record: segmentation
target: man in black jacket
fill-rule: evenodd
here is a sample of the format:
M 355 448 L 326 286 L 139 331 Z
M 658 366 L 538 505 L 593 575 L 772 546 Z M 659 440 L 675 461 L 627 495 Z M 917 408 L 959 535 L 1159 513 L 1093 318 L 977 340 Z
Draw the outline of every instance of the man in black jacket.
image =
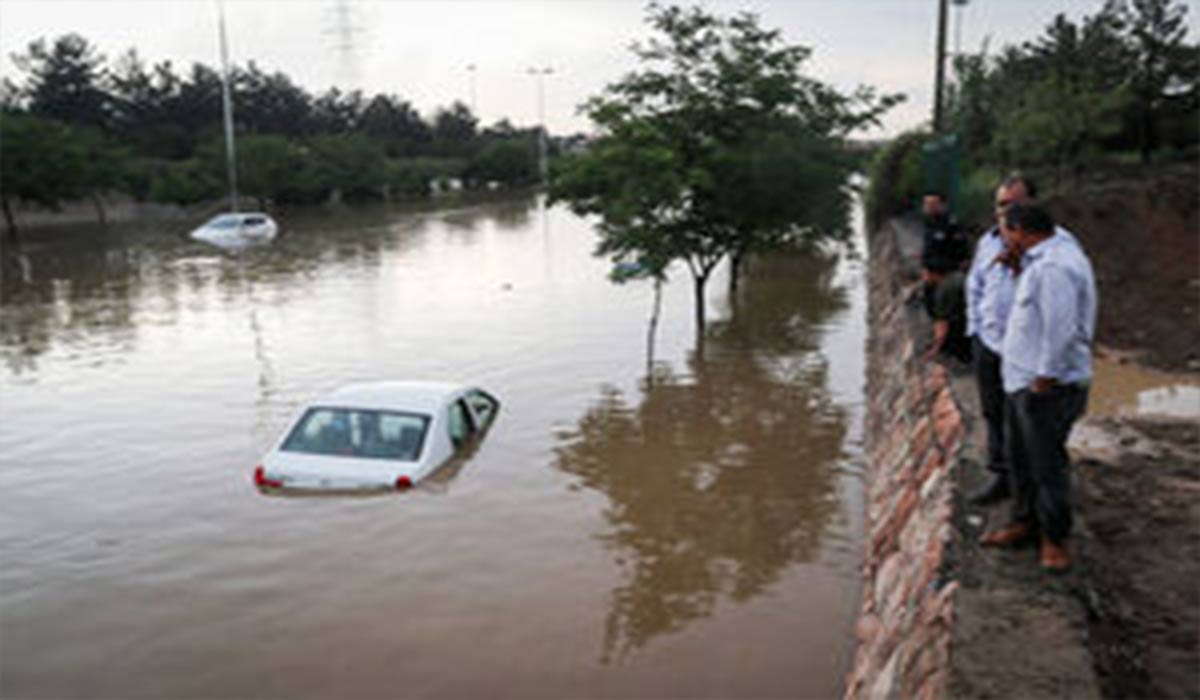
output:
M 958 270 L 964 269 L 970 257 L 971 247 L 970 242 L 963 230 L 950 216 L 946 197 L 940 191 L 930 191 L 923 196 L 922 209 L 924 229 L 921 259 L 923 274 L 926 280 L 924 291 L 924 300 L 925 308 L 932 318 L 936 285 L 929 280 L 933 266 Z M 948 270 L 942 269 L 941 274 Z

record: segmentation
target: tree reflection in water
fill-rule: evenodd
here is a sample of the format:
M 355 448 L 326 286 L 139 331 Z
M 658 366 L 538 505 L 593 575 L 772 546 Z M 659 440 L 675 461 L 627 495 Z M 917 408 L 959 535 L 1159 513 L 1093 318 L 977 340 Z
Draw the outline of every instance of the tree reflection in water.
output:
M 573 429 L 557 435 L 556 467 L 578 478 L 577 486 L 599 491 L 610 499 L 605 515 L 610 528 L 598 536 L 611 550 L 625 582 L 613 591 L 604 634 L 602 661 L 607 663 L 642 648 L 653 638 L 681 630 L 692 621 L 711 616 L 722 597 L 740 603 L 763 593 L 794 564 L 813 561 L 820 552 L 823 535 L 841 510 L 836 481 L 846 430 L 846 412 L 831 399 L 820 340 L 832 317 L 848 308 L 845 292 L 833 284 L 834 263 L 828 255 L 813 254 L 757 261 L 741 290 L 732 319 L 710 326 L 706 339 L 687 361 L 690 374 L 678 374 L 659 364 L 636 406 L 608 387 Z

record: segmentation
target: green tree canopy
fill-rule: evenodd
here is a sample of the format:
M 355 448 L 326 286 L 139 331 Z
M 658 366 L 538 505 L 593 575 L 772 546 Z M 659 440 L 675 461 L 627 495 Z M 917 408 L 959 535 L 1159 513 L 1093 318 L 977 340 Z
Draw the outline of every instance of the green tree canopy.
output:
M 951 119 L 974 163 L 989 162 L 1002 166 L 1052 166 L 1060 170 L 1082 168 L 1103 151 L 1138 151 L 1145 162 L 1156 149 L 1195 147 L 1200 141 L 1200 47 L 1187 41 L 1186 6 L 1175 0 L 1106 0 L 1097 12 L 1075 21 L 1060 13 L 1035 39 L 1004 47 L 996 56 L 988 56 L 986 45 L 980 53 L 956 57 L 957 84 L 950 92 Z
M 842 139 L 856 129 L 872 122 L 899 99 L 862 88 L 847 96 L 801 72 L 810 50 L 785 44 L 779 32 L 762 28 L 751 13 L 724 19 L 701 10 L 651 5 L 647 19 L 655 34 L 647 43 L 633 47 L 640 66 L 582 107 L 601 134 L 584 154 L 569 160 L 556 174 L 551 193 L 578 213 L 598 215 L 601 238 L 597 253 L 619 260 L 637 260 L 659 278 L 672 260 L 684 260 L 694 280 L 697 331 L 704 330 L 704 286 L 720 260 L 732 257 L 735 286 L 737 263 L 745 254 L 809 240 L 837 237 L 845 233 L 850 161 L 842 155 Z
M 55 121 L 38 119 L 23 115 L 4 115 L 0 120 L 0 200 L 10 235 L 15 235 L 16 227 L 12 211 L 13 199 L 34 202 L 44 207 L 55 208 L 64 200 L 82 196 L 85 192 L 84 170 L 86 165 L 86 149 L 80 138 L 67 126 Z
M 108 94 L 103 89 L 105 58 L 84 38 L 77 34 L 67 34 L 60 37 L 49 46 L 43 38 L 32 42 L 25 53 L 12 56 L 14 63 L 28 76 L 24 91 L 31 114 L 67 123 L 96 127 L 108 126 L 110 113 Z

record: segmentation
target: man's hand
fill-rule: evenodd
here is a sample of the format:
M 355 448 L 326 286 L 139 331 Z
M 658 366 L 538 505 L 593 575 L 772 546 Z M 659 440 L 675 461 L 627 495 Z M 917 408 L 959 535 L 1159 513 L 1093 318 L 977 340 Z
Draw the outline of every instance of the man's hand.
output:
M 924 355 L 922 359 L 926 363 L 934 361 L 947 341 L 950 326 L 949 321 L 939 319 L 934 321 L 933 326 L 934 336 L 930 347 Z
M 1032 393 L 1044 393 L 1048 391 L 1056 385 L 1056 380 L 1052 377 L 1044 377 L 1038 376 L 1029 388 Z

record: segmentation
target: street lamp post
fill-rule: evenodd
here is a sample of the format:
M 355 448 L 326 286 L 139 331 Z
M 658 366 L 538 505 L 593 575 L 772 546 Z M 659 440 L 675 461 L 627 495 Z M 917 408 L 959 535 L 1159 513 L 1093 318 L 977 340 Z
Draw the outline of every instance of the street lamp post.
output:
M 553 69 L 549 67 L 537 68 L 532 67 L 527 69 L 527 73 L 535 77 L 537 81 L 538 129 L 539 173 L 541 182 L 545 184 L 547 177 L 546 144 L 546 133 L 544 109 L 544 78 L 553 73 Z
M 477 68 L 476 64 L 472 63 L 466 66 L 469 76 L 469 94 L 472 114 L 478 119 L 476 88 L 476 72 Z
M 942 125 L 943 95 L 946 31 L 947 0 L 938 0 L 938 18 L 934 93 L 933 98 L 933 108 L 932 129 L 935 135 L 941 132 Z
M 951 0 L 957 9 L 955 13 L 955 31 L 954 50 L 953 54 L 956 59 L 961 55 L 961 47 L 962 35 L 963 17 L 966 6 L 970 0 Z

